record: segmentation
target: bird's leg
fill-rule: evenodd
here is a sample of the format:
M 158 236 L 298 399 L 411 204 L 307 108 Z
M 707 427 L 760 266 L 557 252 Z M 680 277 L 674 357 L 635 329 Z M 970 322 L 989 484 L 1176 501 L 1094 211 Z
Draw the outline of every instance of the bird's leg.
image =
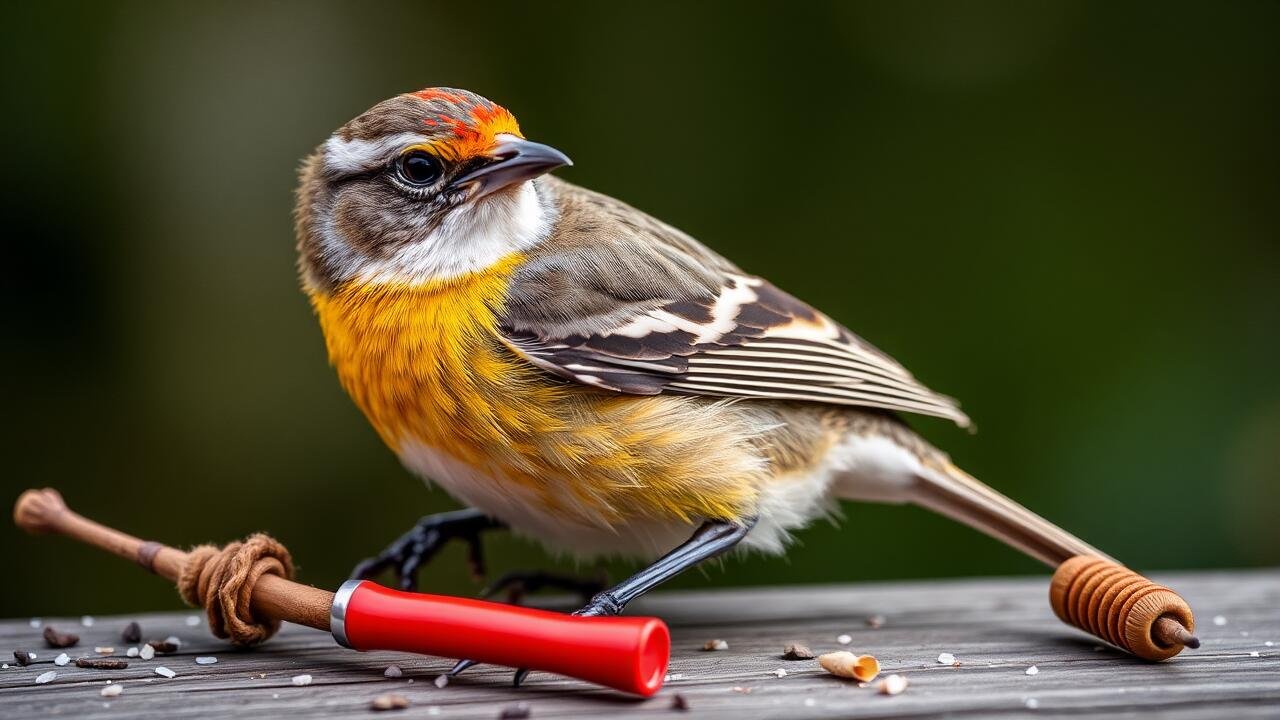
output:
M 483 599 L 491 599 L 505 591 L 507 595 L 506 602 L 513 604 L 519 604 L 526 594 L 537 592 L 545 588 L 554 588 L 564 590 L 578 595 L 585 601 L 606 587 L 606 579 L 603 573 L 595 577 L 579 577 L 540 570 L 512 571 L 503 575 L 486 587 L 480 594 Z
M 504 524 L 474 509 L 465 509 L 424 516 L 411 529 L 389 545 L 377 555 L 363 560 L 353 569 L 351 577 L 355 579 L 367 579 L 389 568 L 394 568 L 401 589 L 415 591 L 417 584 L 417 571 L 451 539 L 463 540 L 468 546 L 468 560 L 473 573 L 479 578 L 485 575 L 485 567 L 480 533 L 486 530 L 504 528 Z

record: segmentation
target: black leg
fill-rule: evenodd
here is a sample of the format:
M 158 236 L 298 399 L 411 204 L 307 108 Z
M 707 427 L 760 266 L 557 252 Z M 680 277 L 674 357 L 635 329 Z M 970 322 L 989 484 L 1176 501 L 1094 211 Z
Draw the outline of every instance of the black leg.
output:
M 506 573 L 485 588 L 480 595 L 483 599 L 491 599 L 505 591 L 507 596 L 506 601 L 512 604 L 519 604 L 527 593 L 534 593 L 546 588 L 554 588 L 580 595 L 584 602 L 606 588 L 606 578 L 602 572 L 596 577 L 579 577 L 538 570 L 533 571 L 514 571 Z
M 393 568 L 402 589 L 415 591 L 417 571 L 428 561 L 452 538 L 467 542 L 469 563 L 476 577 L 483 577 L 485 569 L 480 533 L 486 530 L 505 527 L 502 523 L 473 508 L 425 516 L 412 528 L 376 556 L 361 561 L 352 571 L 351 578 L 367 579 L 389 568 Z

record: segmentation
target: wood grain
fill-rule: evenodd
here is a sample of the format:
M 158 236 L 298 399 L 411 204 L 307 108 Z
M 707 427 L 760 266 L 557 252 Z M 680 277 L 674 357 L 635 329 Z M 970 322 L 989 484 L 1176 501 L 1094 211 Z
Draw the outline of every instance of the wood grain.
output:
M 1280 716 L 1280 569 L 1159 575 L 1153 579 L 1180 591 L 1197 611 L 1202 645 L 1160 665 L 1136 660 L 1060 623 L 1047 603 L 1048 577 L 660 593 L 635 605 L 635 612 L 659 614 L 673 626 L 672 679 L 657 697 L 642 701 L 547 674 L 534 673 L 522 690 L 509 687 L 510 670 L 481 666 L 441 690 L 430 682 L 452 664 L 450 660 L 383 652 L 359 653 L 340 649 L 326 633 L 291 625 L 263 647 L 238 652 L 209 636 L 200 615 L 189 612 L 99 618 L 92 628 L 80 628 L 78 619 L 50 618 L 44 622 L 82 635 L 80 646 L 66 650 L 73 658 L 102 644 L 124 653 L 118 632 L 132 619 L 141 622 L 145 639 L 176 635 L 185 641 L 178 654 L 143 661 L 133 658 L 127 671 L 105 671 L 51 666 L 53 656 L 26 618 L 0 622 L 0 650 L 28 649 L 40 655 L 34 665 L 0 670 L 0 717 L 155 718 L 272 717 L 319 718 L 373 715 L 368 703 L 379 694 L 396 691 L 413 704 L 392 717 L 495 718 L 509 704 L 529 702 L 533 718 L 681 718 L 670 706 L 675 692 L 687 698 L 690 717 L 729 718 L 913 717 L 942 712 L 961 717 L 1095 717 L 1152 713 L 1171 718 Z M 814 660 L 784 661 L 780 652 L 790 642 L 802 642 L 818 653 L 839 649 L 876 655 L 885 673 L 901 673 L 911 681 L 906 693 L 891 698 L 824 673 Z M 98 695 L 108 678 L 124 685 L 123 695 L 109 700 Z M 728 651 L 702 651 L 703 644 L 714 637 L 728 641 Z M 59 675 L 51 684 L 34 685 L 34 677 L 53 668 Z M 306 672 L 314 677 L 311 686 L 293 687 L 289 678 Z M 401 679 L 385 679 L 382 671 L 393 662 L 405 671 Z M 179 673 L 172 681 L 153 674 L 160 664 Z M 960 666 L 939 665 L 937 655 L 954 653 Z M 217 656 L 217 665 L 195 665 L 198 655 Z M 867 627 L 867 617 L 884 616 L 882 628 Z M 840 633 L 853 636 L 847 647 L 835 642 Z M 190 615 L 201 619 L 198 628 L 184 624 Z

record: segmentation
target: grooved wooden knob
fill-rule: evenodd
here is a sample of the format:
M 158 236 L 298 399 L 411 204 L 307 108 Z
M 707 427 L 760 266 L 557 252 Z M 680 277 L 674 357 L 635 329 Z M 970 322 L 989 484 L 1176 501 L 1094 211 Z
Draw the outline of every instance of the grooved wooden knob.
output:
M 1158 661 L 1177 655 L 1185 646 L 1198 647 L 1199 642 L 1194 636 L 1194 618 L 1191 608 L 1179 595 L 1114 562 L 1093 556 L 1078 555 L 1062 563 L 1055 572 L 1050 587 L 1050 604 L 1060 619 L 1141 658 Z

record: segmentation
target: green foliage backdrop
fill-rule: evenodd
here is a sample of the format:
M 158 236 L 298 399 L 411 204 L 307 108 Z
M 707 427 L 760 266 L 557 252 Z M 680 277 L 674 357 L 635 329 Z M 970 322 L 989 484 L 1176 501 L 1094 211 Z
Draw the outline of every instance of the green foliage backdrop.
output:
M 3 499 L 31 485 L 57 485 L 86 513 L 144 536 L 187 545 L 267 529 L 292 547 L 307 582 L 335 586 L 351 565 L 426 513 L 455 506 L 402 471 L 339 388 L 295 276 L 290 210 L 297 163 L 334 128 L 381 98 L 429 85 L 466 86 L 511 108 L 530 137 L 564 148 L 577 162 L 562 177 L 613 194 L 671 222 L 828 312 L 903 361 L 931 386 L 960 398 L 981 429 L 975 437 L 928 419 L 915 424 L 973 473 L 1138 568 L 1248 566 L 1280 561 L 1280 141 L 1280 5 L 1273 3 L 1080 2 L 840 3 L 83 3 L 7 3 L 0 24 L 3 91 L 4 352 Z M 787 559 L 739 559 L 676 581 L 680 587 L 1037 572 L 1037 565 L 964 528 L 910 507 L 846 506 L 843 529 L 823 524 L 804 531 Z M 176 606 L 173 590 L 129 567 L 64 541 L 36 541 L 0 526 L 0 616 L 118 611 Z M 569 563 L 515 538 L 489 542 L 494 570 Z M 423 588 L 460 594 L 475 591 L 455 548 L 424 572 Z

